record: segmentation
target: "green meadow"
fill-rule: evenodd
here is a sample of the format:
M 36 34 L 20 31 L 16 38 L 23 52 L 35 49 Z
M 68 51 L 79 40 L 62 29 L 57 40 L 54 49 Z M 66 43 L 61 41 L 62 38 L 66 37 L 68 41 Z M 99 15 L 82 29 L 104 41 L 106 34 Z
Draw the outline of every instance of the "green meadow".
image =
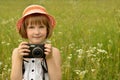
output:
M 11 64 L 11 59 L 12 51 L 21 41 L 25 41 L 26 40 L 22 39 L 16 30 L 16 21 L 20 18 L 25 7 L 31 4 L 39 4 L 45 7 L 49 13 L 53 15 L 55 18 L 57 22 L 57 24 L 55 28 L 52 36 L 50 39 L 52 43 L 52 45 L 60 49 L 62 60 L 61 68 L 62 70 L 62 80 L 120 80 L 120 1 L 118 0 L 13 0 L 15 1 L 9 0 L 3 0 L 1 1 L 0 2 L 0 80 L 10 80 Z

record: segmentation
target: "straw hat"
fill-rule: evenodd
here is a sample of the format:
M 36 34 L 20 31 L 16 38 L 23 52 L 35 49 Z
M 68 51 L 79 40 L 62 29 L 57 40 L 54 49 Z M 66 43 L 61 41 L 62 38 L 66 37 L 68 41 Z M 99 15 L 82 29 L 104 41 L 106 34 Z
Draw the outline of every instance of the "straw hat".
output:
M 18 20 L 17 25 L 17 29 L 20 30 L 20 28 L 23 23 L 25 17 L 32 14 L 37 13 L 46 15 L 48 17 L 53 28 L 55 27 L 56 22 L 54 18 L 54 17 L 47 13 L 46 9 L 42 6 L 38 5 L 32 5 L 28 6 L 28 7 L 24 9 L 22 17 Z

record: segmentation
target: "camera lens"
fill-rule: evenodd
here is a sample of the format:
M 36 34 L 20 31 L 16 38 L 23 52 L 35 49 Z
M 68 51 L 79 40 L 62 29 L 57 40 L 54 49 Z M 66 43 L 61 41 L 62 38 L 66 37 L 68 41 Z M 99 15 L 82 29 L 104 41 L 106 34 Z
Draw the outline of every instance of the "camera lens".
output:
M 42 58 L 43 56 L 43 50 L 39 47 L 37 47 L 33 49 L 32 53 L 33 57 L 38 58 Z

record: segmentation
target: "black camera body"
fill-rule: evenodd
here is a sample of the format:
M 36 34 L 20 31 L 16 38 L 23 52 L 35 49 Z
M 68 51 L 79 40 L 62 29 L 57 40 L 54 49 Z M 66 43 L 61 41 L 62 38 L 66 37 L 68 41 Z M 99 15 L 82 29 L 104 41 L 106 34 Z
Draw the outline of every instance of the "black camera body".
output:
M 25 58 L 45 58 L 44 50 L 45 48 L 44 49 L 44 44 L 26 44 L 30 47 L 29 48 L 30 51 L 28 55 L 22 56 Z

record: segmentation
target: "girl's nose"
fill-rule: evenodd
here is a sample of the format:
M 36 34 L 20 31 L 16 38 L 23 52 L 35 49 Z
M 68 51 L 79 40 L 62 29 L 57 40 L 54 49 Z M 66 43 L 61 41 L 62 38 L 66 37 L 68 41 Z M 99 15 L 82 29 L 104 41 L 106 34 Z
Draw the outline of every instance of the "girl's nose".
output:
M 40 34 L 40 30 L 36 28 L 34 31 L 35 34 Z

